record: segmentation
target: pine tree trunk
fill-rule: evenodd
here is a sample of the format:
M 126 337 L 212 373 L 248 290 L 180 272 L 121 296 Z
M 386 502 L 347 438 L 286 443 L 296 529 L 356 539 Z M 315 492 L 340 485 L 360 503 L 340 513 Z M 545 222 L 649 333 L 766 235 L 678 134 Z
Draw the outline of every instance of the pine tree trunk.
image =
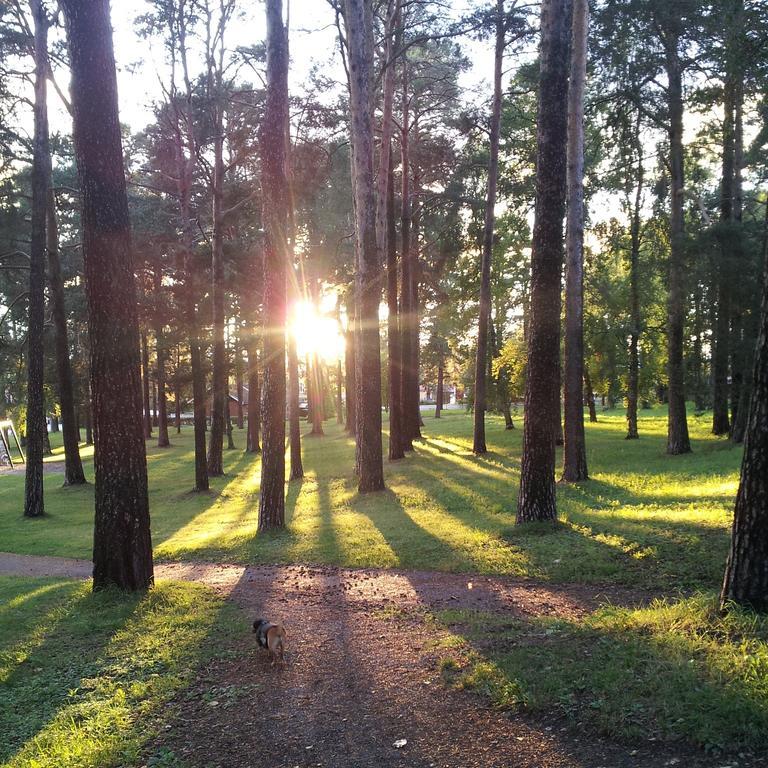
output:
M 248 342 L 248 387 L 249 393 L 247 423 L 247 442 L 246 451 L 250 453 L 259 453 L 261 449 L 260 442 L 261 420 L 261 401 L 260 380 L 258 366 L 258 343 L 253 336 Z
M 282 0 L 266 0 L 267 51 L 267 80 L 265 112 L 260 131 L 260 150 L 262 166 L 262 188 L 264 233 L 264 276 L 263 317 L 264 361 L 263 386 L 263 444 L 258 529 L 262 531 L 285 527 L 285 423 L 286 401 L 286 300 L 288 259 L 287 246 L 288 208 L 289 194 L 286 170 L 288 103 L 288 33 L 283 23 Z
M 560 304 L 560 280 L 563 258 L 563 221 L 565 209 L 569 30 L 567 22 L 569 15 L 569 0 L 543 0 L 541 14 L 540 76 L 537 130 L 537 164 L 535 217 L 532 246 L 532 264 L 528 337 L 528 368 L 526 380 L 524 428 L 520 492 L 518 497 L 517 522 L 556 519 L 555 476 L 555 446 L 556 434 L 553 408 L 559 400 L 559 376 L 552 376 L 559 368 Z
M 156 343 L 156 353 L 157 407 L 156 411 L 158 422 L 158 439 L 157 446 L 161 448 L 170 446 L 168 427 L 167 398 L 166 385 L 166 373 L 167 351 L 165 345 L 164 321 L 161 310 L 162 292 L 162 270 L 161 265 L 158 261 L 154 266 L 154 297 L 155 301 L 154 316 L 154 328 Z
M 299 379 L 298 356 L 296 346 L 296 340 L 293 334 L 289 332 L 288 339 L 288 380 L 289 390 L 288 394 L 290 458 L 290 470 L 289 479 L 292 480 L 304 477 L 303 463 L 301 449 L 301 428 L 299 408 L 299 396 L 300 392 Z
M 665 63 L 668 82 L 667 101 L 670 122 L 669 126 L 671 182 L 670 201 L 670 246 L 668 280 L 667 317 L 668 376 L 668 397 L 669 403 L 667 453 L 673 456 L 691 452 L 686 413 L 684 358 L 685 280 L 684 166 L 682 70 L 679 48 L 679 34 L 673 25 L 665 31 Z
M 242 363 L 242 356 L 239 343 L 235 344 L 235 374 L 237 401 L 236 426 L 241 431 L 244 427 L 244 409 L 243 405 L 244 393 L 243 368 Z
M 768 610 L 768 261 L 764 270 L 762 304 L 752 378 L 752 391 L 739 488 L 736 500 L 731 545 L 726 567 L 721 597 L 723 608 L 731 601 L 762 611 Z
M 89 397 L 84 409 L 85 429 L 85 442 L 87 446 L 94 445 L 92 410 L 91 398 Z
M 48 180 L 47 241 L 51 311 L 53 323 L 58 390 L 61 412 L 61 424 L 65 459 L 64 486 L 86 484 L 84 472 L 79 450 L 79 439 L 75 411 L 74 381 L 70 358 L 63 284 L 58 246 L 59 238 L 54 194 L 51 188 L 51 160 L 49 152 L 46 169 Z
M 323 422 L 324 420 L 324 411 L 322 377 L 319 358 L 317 352 L 307 357 L 307 371 L 308 391 L 310 394 L 310 413 L 312 428 L 309 434 L 310 436 L 319 437 L 324 436 Z
M 355 357 L 356 339 L 354 328 L 356 323 L 355 316 L 354 300 L 348 299 L 347 308 L 348 327 L 345 336 L 345 395 L 346 417 L 346 431 L 351 435 L 356 436 L 357 432 L 356 411 L 356 361 Z
M 640 300 L 640 281 L 639 266 L 641 239 L 641 219 L 642 195 L 644 180 L 644 159 L 640 135 L 640 113 L 639 110 L 635 126 L 636 149 L 638 154 L 636 187 L 631 226 L 630 265 L 630 318 L 627 417 L 627 432 L 626 439 L 638 439 L 639 363 L 639 344 L 641 329 Z
M 157 382 L 153 380 L 152 383 L 152 423 L 153 427 L 158 427 L 158 401 L 157 386 Z
M 412 335 L 410 331 L 413 320 L 413 310 L 411 304 L 412 263 L 411 246 L 410 131 L 410 101 L 407 58 L 404 54 L 402 68 L 401 162 L 401 250 L 399 323 L 400 333 L 399 387 L 401 444 L 402 452 L 413 451 L 413 432 L 411 422 L 411 414 L 413 410 L 412 393 L 410 387 L 409 367 L 412 359 Z
M 441 412 L 443 408 L 443 396 L 444 374 L 444 367 L 442 355 L 438 361 L 437 383 L 436 392 L 435 418 L 441 418 Z
M 32 182 L 32 195 L 27 352 L 27 409 L 24 517 L 39 517 L 44 514 L 43 463 L 47 433 L 44 399 L 44 355 L 46 228 L 49 188 L 46 159 L 50 156 L 48 133 L 46 79 L 47 75 L 48 21 L 40 0 L 30 0 L 34 21 L 35 72 L 34 123 Z
M 502 71 L 505 42 L 504 5 L 503 0 L 496 0 L 496 25 L 494 71 L 494 87 L 490 126 L 490 147 L 483 240 L 480 270 L 479 313 L 475 374 L 473 444 L 473 452 L 478 455 L 486 453 L 487 449 L 485 437 L 485 412 L 487 408 L 487 392 L 488 326 L 490 321 L 491 303 L 491 264 L 493 252 L 493 245 L 497 188 L 501 106 L 502 94 Z
M 733 215 L 734 156 L 734 92 L 735 84 L 732 77 L 727 76 L 724 86 L 724 113 L 722 159 L 722 174 L 720 196 L 720 226 L 719 260 L 716 271 L 716 321 L 714 331 L 714 349 L 712 365 L 713 387 L 713 417 L 712 434 L 725 436 L 730 431 L 728 382 L 730 353 L 731 301 L 731 239 L 735 235 L 732 229 Z
M 181 384 L 179 372 L 180 363 L 179 356 L 179 350 L 177 345 L 176 352 L 176 365 L 174 374 L 175 424 L 177 434 L 181 434 L 182 418 L 182 399 Z
M 108 0 L 61 0 L 65 15 L 72 76 L 72 98 L 75 154 L 82 197 L 82 228 L 84 271 L 90 335 L 90 364 L 95 430 L 95 477 L 94 590 L 114 586 L 128 590 L 145 590 L 154 581 L 150 529 L 145 446 L 141 425 L 141 390 L 137 304 L 118 109 L 116 79 Z
M 358 397 L 357 410 L 357 435 L 360 460 L 358 490 L 362 493 L 384 489 L 382 445 L 381 370 L 378 312 L 381 292 L 380 277 L 380 256 L 376 241 L 373 154 L 374 137 L 370 94 L 373 62 L 373 41 L 371 0 L 345 0 L 345 18 L 348 45 L 350 100 L 352 130 L 356 225 L 359 260 L 356 278 L 357 306 L 360 329 L 358 334 L 359 346 L 356 352 Z
M 223 105 L 216 103 L 216 134 L 214 142 L 213 218 L 212 269 L 213 345 L 212 396 L 211 426 L 207 459 L 209 476 L 221 476 L 223 472 L 223 440 L 225 429 L 225 413 L 228 409 L 227 372 L 225 337 L 225 319 L 223 221 L 222 211 L 224 166 L 223 155 Z M 221 98 L 220 92 L 216 97 L 218 102 Z
M 410 419 L 410 430 L 413 439 L 422 439 L 420 428 L 423 424 L 420 407 L 420 302 L 419 293 L 420 271 L 420 227 L 421 207 L 418 198 L 420 190 L 420 181 L 415 169 L 413 176 L 414 198 L 412 214 L 411 237 L 411 296 L 410 301 L 412 322 L 410 326 L 411 340 L 410 350 L 411 356 L 408 368 L 409 384 L 411 395 L 412 409 Z M 418 138 L 418 126 L 414 122 L 414 136 Z
M 583 373 L 584 369 L 583 307 L 584 176 L 584 99 L 588 38 L 588 0 L 573 0 L 573 9 L 568 116 L 567 182 L 568 186 L 567 215 L 566 292 L 566 319 L 564 373 L 564 463 L 562 480 L 566 482 L 578 482 L 588 479 L 584 423 Z
M 142 377 L 143 415 L 143 426 L 145 439 L 152 438 L 152 418 L 150 398 L 150 379 L 149 358 L 148 343 L 146 334 L 141 333 L 141 355 Z

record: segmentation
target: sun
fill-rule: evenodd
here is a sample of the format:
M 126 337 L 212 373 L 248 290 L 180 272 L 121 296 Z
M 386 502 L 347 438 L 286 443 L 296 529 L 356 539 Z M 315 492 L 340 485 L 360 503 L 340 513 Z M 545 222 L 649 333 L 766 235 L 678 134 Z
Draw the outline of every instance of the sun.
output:
M 326 363 L 333 363 L 343 358 L 345 345 L 344 339 L 339 323 L 336 318 L 318 313 L 314 305 L 308 301 L 300 301 L 293 304 L 291 308 L 289 324 L 289 331 L 296 341 L 298 355 L 301 360 L 309 355 L 317 354 Z

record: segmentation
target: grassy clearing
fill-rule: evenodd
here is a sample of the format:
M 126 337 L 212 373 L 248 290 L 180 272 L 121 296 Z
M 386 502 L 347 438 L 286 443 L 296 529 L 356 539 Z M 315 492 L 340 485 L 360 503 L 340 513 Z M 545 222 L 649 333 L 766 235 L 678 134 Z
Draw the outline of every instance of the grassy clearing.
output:
M 721 578 L 742 449 L 709 435 L 710 417 L 689 417 L 694 454 L 668 458 L 664 453 L 667 414 L 659 409 L 641 413 L 640 441 L 624 441 L 625 417 L 619 410 L 600 414 L 600 423 L 587 425 L 588 453 L 593 480 L 579 486 L 558 488 L 561 521 L 555 526 L 514 526 L 522 430 L 505 431 L 499 418 L 488 419 L 489 455 L 477 459 L 471 455 L 471 417 L 450 411 L 440 421 L 427 417 L 424 436 L 413 456 L 386 466 L 387 492 L 358 497 L 353 476 L 353 442 L 334 424 L 326 423 L 327 436 L 304 441 L 305 479 L 287 485 L 288 528 L 283 533 L 260 536 L 256 531 L 260 461 L 237 450 L 225 452 L 227 476 L 213 480 L 211 494 L 190 494 L 193 473 L 191 432 L 171 436 L 175 446 L 161 450 L 148 443 L 153 540 L 157 558 L 241 562 L 306 562 L 500 573 L 558 581 L 617 582 L 668 590 L 716 587 Z M 46 476 L 46 519 L 22 520 L 23 476 L 0 476 L 0 550 L 89 558 L 92 532 L 92 488 L 62 489 L 59 475 Z M 246 435 L 236 430 L 235 441 L 242 447 Z
M 138 764 L 142 749 L 162 723 L 165 705 L 186 686 L 203 660 L 226 651 L 228 634 L 237 623 L 234 610 L 207 588 L 191 584 L 161 583 L 145 597 L 106 592 L 94 594 L 87 583 L 69 581 L 2 577 L 0 581 L 0 763 L 6 768 L 103 768 Z
M 606 606 L 580 622 L 540 617 L 530 621 L 513 621 L 476 613 L 446 612 L 437 618 L 451 630 L 456 649 L 445 654 L 441 664 L 444 680 L 451 686 L 469 688 L 485 694 L 497 707 L 514 710 L 560 714 L 581 730 L 587 729 L 634 742 L 684 740 L 709 750 L 762 750 L 768 742 L 768 619 L 734 610 L 725 618 L 718 613 L 716 596 L 701 594 L 679 602 L 659 601 L 640 611 Z

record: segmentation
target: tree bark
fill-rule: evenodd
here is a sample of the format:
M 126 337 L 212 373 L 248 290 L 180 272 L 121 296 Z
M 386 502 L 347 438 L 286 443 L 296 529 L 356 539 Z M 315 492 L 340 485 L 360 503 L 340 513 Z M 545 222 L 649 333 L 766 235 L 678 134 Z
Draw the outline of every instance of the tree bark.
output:
M 152 418 L 150 398 L 150 377 L 149 360 L 148 341 L 145 333 L 141 333 L 141 340 L 142 393 L 143 405 L 143 433 L 146 440 L 152 437 Z
M 578 482 L 588 479 L 584 421 L 583 375 L 584 370 L 583 300 L 584 184 L 584 99 L 588 38 L 588 0 L 573 0 L 569 94 L 568 99 L 567 196 L 566 311 L 564 378 L 564 463 L 562 480 L 566 482 Z
M 288 103 L 288 32 L 283 23 L 282 0 L 266 0 L 267 51 L 267 82 L 264 120 L 260 128 L 260 149 L 262 165 L 262 186 L 264 234 L 264 277 L 263 318 L 264 360 L 263 403 L 263 445 L 258 530 L 262 531 L 285 527 L 285 422 L 286 400 L 286 301 L 288 257 L 287 238 L 289 192 L 286 170 Z
M 90 335 L 90 364 L 95 430 L 95 475 L 94 590 L 114 585 L 125 590 L 146 590 L 154 582 L 150 528 L 145 445 L 141 425 L 141 391 L 137 305 L 117 97 L 117 87 L 108 0 L 62 0 L 69 46 L 75 153 L 82 198 L 82 228 L 84 271 Z
M 237 407 L 236 424 L 238 429 L 241 430 L 244 428 L 244 407 L 243 409 L 244 389 L 242 356 L 239 339 L 235 339 L 235 375 L 237 399 Z
M 502 91 L 502 71 L 505 40 L 504 0 L 496 0 L 496 18 L 494 72 L 494 87 L 490 126 L 490 157 L 489 161 L 482 252 L 480 270 L 479 315 L 475 371 L 473 442 L 473 452 L 479 455 L 487 452 L 485 433 L 485 413 L 487 405 L 488 326 L 490 321 L 491 303 L 491 265 L 493 250 L 498 171 L 498 164 Z
M 70 358 L 63 284 L 58 247 L 59 238 L 54 194 L 51 188 L 51 160 L 49 152 L 47 163 L 48 185 L 47 239 L 50 295 L 55 348 L 58 390 L 61 412 L 61 424 L 65 457 L 64 486 L 86 484 L 84 472 L 79 450 L 79 438 L 75 410 L 74 380 Z
M 444 363 L 442 355 L 441 355 L 438 360 L 437 382 L 436 393 L 435 418 L 441 418 L 441 412 L 443 408 L 443 396 L 444 374 Z
M 730 601 L 762 611 L 768 610 L 768 262 L 766 262 L 763 280 L 763 293 L 758 336 L 752 376 L 752 391 L 739 489 L 736 500 L 731 545 L 726 567 L 721 597 L 722 607 L 726 607 Z
M 358 489 L 360 493 L 382 490 L 384 485 L 381 431 L 382 427 L 381 367 L 378 311 L 381 291 L 380 278 L 380 256 L 376 241 L 373 151 L 374 136 L 370 97 L 372 76 L 373 53 L 371 0 L 345 0 L 352 130 L 356 225 L 359 259 L 356 279 L 358 316 L 360 324 L 359 347 L 356 351 L 358 400 L 357 407 L 357 433 L 360 458 Z
M 44 399 L 44 355 L 46 228 L 49 187 L 46 158 L 50 155 L 48 132 L 46 79 L 47 75 L 48 21 L 41 0 L 30 0 L 34 24 L 35 74 L 34 94 L 34 124 L 32 182 L 31 239 L 30 252 L 28 329 L 27 344 L 27 409 L 24 517 L 39 517 L 44 514 L 43 463 L 47 433 Z
M 668 273 L 667 322 L 668 378 L 668 398 L 669 402 L 667 452 L 670 456 L 691 452 L 687 421 L 685 391 L 685 376 L 683 351 L 685 304 L 685 276 L 684 170 L 682 68 L 679 49 L 679 34 L 676 28 L 677 21 L 672 20 L 665 31 L 664 39 L 665 53 L 665 64 L 668 82 L 667 101 L 670 122 L 669 127 L 671 181 L 670 200 L 670 249 Z
M 591 423 L 595 423 L 598 421 L 596 412 L 595 397 L 588 369 L 586 365 L 584 368 L 584 381 L 586 392 L 586 397 L 589 414 L 589 419 Z
M 641 217 L 642 195 L 644 180 L 644 159 L 642 145 L 639 134 L 640 126 L 640 112 L 638 111 L 635 126 L 636 149 L 638 154 L 636 186 L 630 233 L 631 242 L 630 249 L 630 326 L 628 379 L 627 428 L 626 439 L 638 439 L 639 363 L 639 345 L 641 326 L 639 283 L 640 282 L 639 265 L 641 238 Z
M 154 290 L 154 328 L 156 343 L 156 356 L 157 406 L 156 413 L 158 421 L 158 439 L 157 446 L 161 448 L 170 446 L 168 427 L 167 398 L 166 385 L 166 371 L 167 351 L 165 346 L 164 319 L 161 306 L 163 289 L 162 284 L 162 267 L 159 260 L 155 263 L 153 272 Z
M 556 516 L 555 479 L 555 446 L 556 434 L 553 408 L 559 400 L 559 376 L 552 376 L 559 369 L 560 299 L 560 280 L 563 258 L 563 227 L 566 187 L 567 100 L 568 92 L 569 0 L 543 0 L 541 14 L 540 70 L 537 139 L 536 203 L 532 247 L 530 315 L 528 334 L 528 368 L 526 380 L 524 429 L 520 489 L 517 511 L 517 523 L 538 520 L 554 520 Z
M 356 361 L 355 357 L 356 343 L 355 326 L 356 322 L 354 300 L 350 297 L 347 301 L 347 315 L 348 325 L 345 335 L 345 395 L 346 417 L 346 431 L 351 435 L 356 436 L 357 432 L 356 411 Z
M 289 394 L 288 392 L 290 459 L 290 470 L 289 479 L 292 480 L 304 477 L 303 464 L 301 450 L 301 428 L 299 408 L 299 378 L 298 357 L 295 337 L 291 332 L 288 336 L 288 372 Z

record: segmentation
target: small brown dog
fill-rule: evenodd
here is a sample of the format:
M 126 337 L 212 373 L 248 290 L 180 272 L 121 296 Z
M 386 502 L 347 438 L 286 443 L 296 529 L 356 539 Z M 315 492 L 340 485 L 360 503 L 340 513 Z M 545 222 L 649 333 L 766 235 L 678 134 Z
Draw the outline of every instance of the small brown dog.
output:
M 253 627 L 253 632 L 257 634 L 257 640 L 260 647 L 268 650 L 272 661 L 272 667 L 278 659 L 282 665 L 286 664 L 284 657 L 284 653 L 287 635 L 283 626 L 279 624 L 272 623 L 262 618 L 254 620 Z

